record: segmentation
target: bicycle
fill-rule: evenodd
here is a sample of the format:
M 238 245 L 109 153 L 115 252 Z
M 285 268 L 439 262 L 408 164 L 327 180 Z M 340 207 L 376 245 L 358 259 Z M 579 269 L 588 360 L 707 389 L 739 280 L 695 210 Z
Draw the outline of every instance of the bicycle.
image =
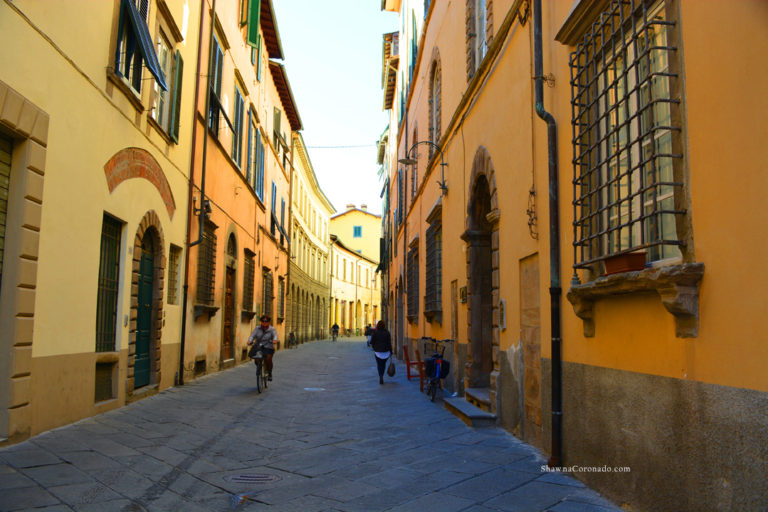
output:
M 337 330 L 333 330 L 332 333 L 332 341 L 336 341 L 338 336 L 338 332 Z
M 450 370 L 450 361 L 444 361 L 445 343 L 454 341 L 451 339 L 438 340 L 431 337 L 423 337 L 420 339 L 425 340 L 424 347 L 424 353 L 426 354 L 428 349 L 427 341 L 434 345 L 434 354 L 430 357 L 425 359 L 425 375 L 429 380 L 426 390 L 426 392 L 432 402 L 434 402 L 438 386 L 442 389 L 441 380 L 447 377 Z
M 260 347 L 254 354 L 251 358 L 253 359 L 256 366 L 256 378 L 257 390 L 260 394 L 263 389 L 265 390 L 267 387 L 268 378 L 266 368 L 264 364 L 264 355 Z

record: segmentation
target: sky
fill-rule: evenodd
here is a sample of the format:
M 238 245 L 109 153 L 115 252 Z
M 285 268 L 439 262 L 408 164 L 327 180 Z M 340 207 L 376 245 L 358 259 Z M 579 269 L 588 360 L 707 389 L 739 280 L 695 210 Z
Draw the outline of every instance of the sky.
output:
M 284 57 L 283 62 L 303 126 L 302 132 L 320 187 L 338 212 L 344 212 L 347 204 L 367 204 L 369 212 L 381 214 L 383 200 L 379 197 L 383 184 L 379 181 L 376 143 L 388 124 L 388 115 L 382 110 L 383 92 L 381 85 L 382 57 L 382 34 L 397 30 L 399 22 L 397 13 L 380 11 L 381 0 L 273 0 Z

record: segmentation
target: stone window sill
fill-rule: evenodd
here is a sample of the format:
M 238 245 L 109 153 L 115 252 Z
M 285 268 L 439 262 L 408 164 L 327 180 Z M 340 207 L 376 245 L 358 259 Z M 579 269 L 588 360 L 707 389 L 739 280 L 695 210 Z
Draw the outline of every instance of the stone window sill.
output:
M 253 311 L 241 310 L 241 322 L 242 322 L 246 323 L 251 321 L 256 314 L 256 311 Z
M 594 303 L 599 300 L 621 295 L 654 291 L 658 293 L 664 306 L 675 318 L 676 336 L 682 338 L 698 337 L 698 299 L 699 285 L 705 268 L 703 263 L 680 264 L 604 276 L 583 284 L 573 285 L 566 295 L 573 306 L 575 313 L 583 320 L 584 336 L 589 337 L 595 336 Z
M 209 320 L 214 316 L 219 309 L 219 307 L 205 305 L 199 304 L 194 304 L 194 319 L 196 320 L 203 315 L 207 315 Z

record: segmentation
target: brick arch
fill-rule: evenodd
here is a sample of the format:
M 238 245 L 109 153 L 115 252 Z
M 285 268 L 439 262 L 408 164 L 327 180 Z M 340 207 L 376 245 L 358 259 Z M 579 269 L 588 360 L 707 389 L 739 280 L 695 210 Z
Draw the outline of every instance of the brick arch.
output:
M 491 325 L 491 335 L 490 354 L 485 354 L 481 346 L 488 333 L 479 334 L 479 323 L 474 330 L 472 324 L 477 316 L 484 324 L 482 310 L 473 315 L 473 300 L 468 300 L 467 307 L 468 322 L 467 331 L 468 344 L 464 380 L 464 387 L 472 387 L 480 361 L 476 360 L 482 352 L 482 361 L 489 356 L 491 362 L 489 380 L 487 384 L 489 388 L 491 412 L 500 415 L 499 391 L 501 387 L 498 355 L 500 344 L 500 332 L 498 322 L 500 282 L 499 221 L 498 197 L 494 166 L 489 153 L 485 147 L 481 146 L 476 151 L 472 166 L 470 181 L 470 193 L 467 204 L 467 213 L 465 223 L 466 230 L 461 238 L 467 243 L 466 262 L 467 290 L 471 295 L 474 282 L 488 282 L 481 272 L 488 272 L 487 265 L 480 265 L 472 261 L 472 254 L 476 257 L 490 245 L 490 269 L 491 312 L 489 320 Z M 486 215 L 483 223 L 479 225 L 473 222 L 476 188 L 481 177 L 486 179 L 490 198 L 489 211 Z
M 144 149 L 132 147 L 122 149 L 112 156 L 104 166 L 104 170 L 109 190 L 111 194 L 120 184 L 129 179 L 136 178 L 143 178 L 150 182 L 158 191 L 172 220 L 176 208 L 175 201 L 169 184 L 161 167 L 152 155 Z
M 135 354 L 135 349 L 137 333 L 138 301 L 138 287 L 140 274 L 141 246 L 144 235 L 151 235 L 154 239 L 156 249 L 154 260 L 153 320 L 152 324 L 150 352 L 152 376 L 149 387 L 159 385 L 161 378 L 161 347 L 163 316 L 163 296 L 165 273 L 167 265 L 167 259 L 165 253 L 165 238 L 158 215 L 154 210 L 150 210 L 144 216 L 140 222 L 134 238 L 133 252 L 132 279 L 129 352 L 128 369 L 126 383 L 126 389 L 129 402 L 132 398 L 134 389 L 134 360 L 131 354 Z

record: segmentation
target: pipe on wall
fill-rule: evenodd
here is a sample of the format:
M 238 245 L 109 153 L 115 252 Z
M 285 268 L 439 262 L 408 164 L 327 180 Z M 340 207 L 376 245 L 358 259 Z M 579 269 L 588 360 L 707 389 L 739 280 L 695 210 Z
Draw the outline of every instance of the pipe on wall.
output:
M 535 109 L 538 116 L 547 123 L 548 149 L 549 222 L 550 285 L 551 341 L 552 388 L 551 392 L 552 404 L 552 427 L 551 456 L 547 464 L 551 467 L 562 466 L 562 403 L 561 332 L 561 298 L 562 292 L 560 280 L 560 247 L 557 144 L 557 126 L 554 117 L 543 108 L 543 61 L 542 36 L 541 0 L 533 0 L 534 20 L 534 55 Z

